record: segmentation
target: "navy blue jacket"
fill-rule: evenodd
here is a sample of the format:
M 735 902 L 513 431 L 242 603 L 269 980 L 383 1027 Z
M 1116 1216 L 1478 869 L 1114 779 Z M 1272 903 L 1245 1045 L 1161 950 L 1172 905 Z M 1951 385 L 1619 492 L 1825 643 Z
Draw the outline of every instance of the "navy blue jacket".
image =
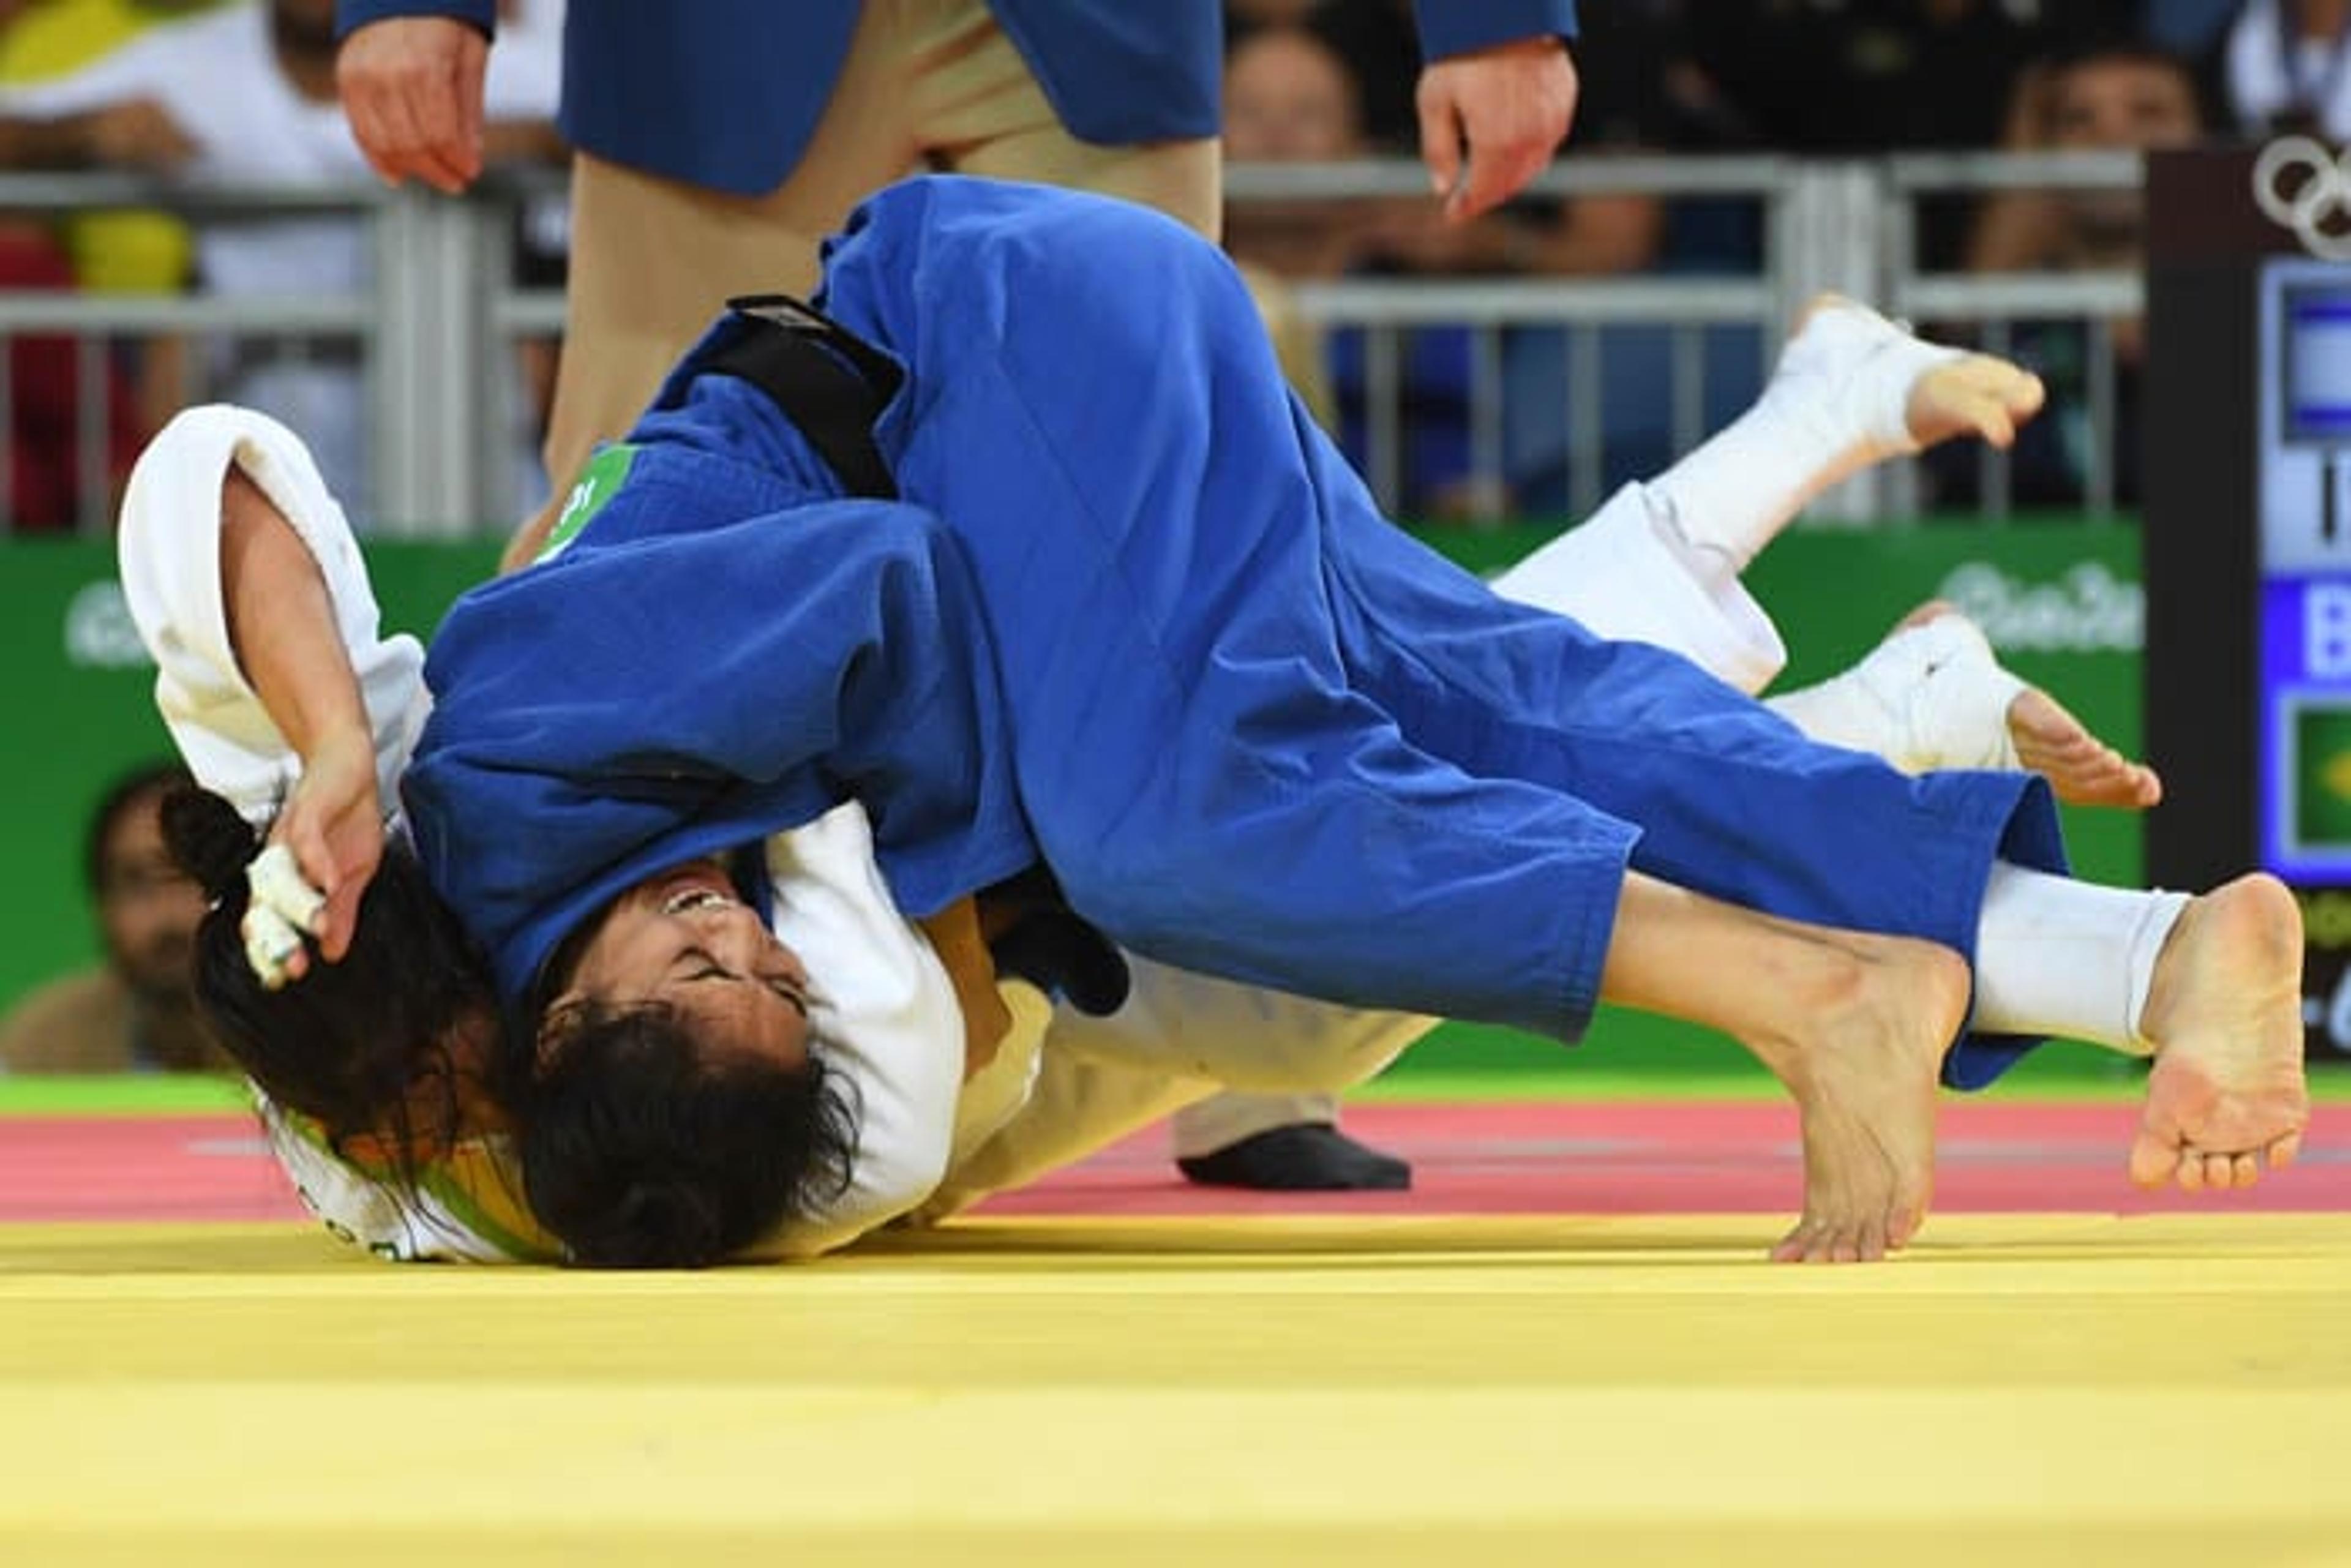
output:
M 696 185 L 744 194 L 762 193 L 780 184 L 799 163 L 841 70 L 858 16 L 853 0 L 569 0 L 560 125 L 572 144 L 601 159 Z M 996 18 L 1027 60 L 1064 123 L 1081 141 L 1108 145 L 1215 136 L 1220 128 L 1221 0 L 991 0 Z M 1437 58 L 1523 37 L 1573 35 L 1574 0 L 1416 0 L 1425 53 Z M 496 0 L 338 0 L 338 23 L 345 33 L 371 22 L 399 16 L 450 16 L 491 32 Z

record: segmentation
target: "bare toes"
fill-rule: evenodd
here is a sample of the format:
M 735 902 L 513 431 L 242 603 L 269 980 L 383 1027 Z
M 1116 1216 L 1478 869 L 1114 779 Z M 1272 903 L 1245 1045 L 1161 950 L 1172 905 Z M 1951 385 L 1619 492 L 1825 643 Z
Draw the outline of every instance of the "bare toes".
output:
M 2022 768 L 2047 777 L 2056 795 L 2066 803 L 2144 809 L 2160 798 L 2160 783 L 2152 769 L 2131 761 L 2096 737 L 2085 724 L 2044 691 L 2029 686 L 2011 699 L 2006 715 L 2011 743 Z
M 1810 1233 L 1810 1220 L 1801 1219 L 1771 1249 L 1770 1257 L 1774 1262 L 1791 1262 L 1802 1260 Z
M 1895 631 L 1898 632 L 1927 624 L 1946 615 L 1958 613 L 1957 606 L 1949 600 L 1933 599 L 1923 602 L 1906 615 L 1896 626 Z
M 1928 447 L 1970 430 L 1998 447 L 2012 444 L 2016 425 L 2040 410 L 2046 394 L 2038 378 L 2008 362 L 1982 355 L 1971 355 L 1931 369 L 1916 382 L 1906 412 L 1914 440 Z
M 2135 1185 L 2144 1189 L 2158 1189 L 2170 1183 L 2183 1162 L 2178 1146 L 2159 1134 L 2143 1128 L 2134 1142 L 2128 1159 L 2129 1177 Z

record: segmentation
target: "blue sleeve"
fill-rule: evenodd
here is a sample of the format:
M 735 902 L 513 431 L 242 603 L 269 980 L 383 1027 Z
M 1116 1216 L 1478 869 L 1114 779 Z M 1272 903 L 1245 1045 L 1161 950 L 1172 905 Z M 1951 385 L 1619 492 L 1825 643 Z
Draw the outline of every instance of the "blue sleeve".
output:
M 909 507 L 841 502 L 569 556 L 476 590 L 457 603 L 437 634 L 426 671 L 436 703 L 402 787 L 422 855 L 436 884 L 490 952 L 503 992 L 517 997 L 565 933 L 620 891 L 659 870 L 801 823 L 852 795 L 867 802 L 879 843 L 940 844 L 943 859 L 966 852 L 972 820 L 1011 796 L 1006 746 L 983 738 L 997 719 L 989 646 L 958 558 L 928 514 Z M 943 864 L 900 894 L 914 915 L 926 893 L 951 894 L 961 864 Z
M 1574 0 L 1414 0 L 1424 57 L 1430 60 L 1468 53 L 1502 43 L 1548 36 L 1573 37 L 1578 30 Z
M 346 37 L 356 29 L 378 21 L 402 17 L 442 16 L 466 22 L 488 37 L 495 36 L 496 0 L 336 0 L 337 37 Z

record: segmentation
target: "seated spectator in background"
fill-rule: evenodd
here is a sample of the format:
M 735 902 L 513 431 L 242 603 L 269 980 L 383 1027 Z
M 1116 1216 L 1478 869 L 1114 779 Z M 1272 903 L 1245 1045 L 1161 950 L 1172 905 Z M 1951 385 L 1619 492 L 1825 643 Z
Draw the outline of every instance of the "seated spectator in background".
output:
M 1675 329 L 1666 322 L 1602 326 L 1592 335 L 1600 387 L 1598 473 L 1578 474 L 1569 429 L 1576 412 L 1565 332 L 1518 329 L 1505 338 L 1506 448 L 1514 499 L 1521 510 L 1550 516 L 1573 516 L 1625 484 L 1664 467 L 1697 436 L 1676 426 L 1677 359 Z M 1572 144 L 1580 162 L 1613 154 L 1725 153 L 1750 149 L 1753 131 L 1698 63 L 1694 46 L 1698 27 L 1674 4 L 1614 7 L 1579 45 L 1585 91 Z M 1536 227 L 1537 244 L 1516 243 L 1518 270 L 1538 275 L 1597 277 L 1641 272 L 1757 277 L 1762 268 L 1762 203 L 1743 195 L 1658 199 L 1631 193 L 1575 198 L 1551 214 L 1523 203 L 1516 215 Z M 1698 419 L 1707 429 L 1727 423 L 1761 392 L 1769 358 L 1761 328 L 1725 323 L 1696 329 L 1703 377 Z
M 1293 386 L 1360 464 L 1364 461 L 1364 428 L 1359 334 L 1343 331 L 1335 343 L 1323 341 L 1289 310 L 1281 284 L 1329 280 L 1380 268 L 1375 242 L 1387 204 L 1372 198 L 1234 202 L 1226 216 L 1226 247 L 1250 279 Z M 1364 135 L 1359 82 L 1332 43 L 1311 25 L 1277 23 L 1243 28 L 1228 50 L 1224 152 L 1231 162 L 1332 162 L 1368 157 L 1373 150 Z M 1438 333 L 1415 330 L 1403 342 L 1402 418 L 1405 438 L 1403 509 L 1430 511 L 1445 481 L 1459 479 L 1466 443 L 1463 400 L 1467 379 L 1450 366 Z M 1415 199 L 1433 225 L 1437 217 L 1426 200 Z
M 1694 16 L 1690 38 L 1699 64 L 1761 146 L 1793 152 L 1863 157 L 1906 150 L 1991 149 L 2000 140 L 2002 112 L 2020 63 L 2049 52 L 2058 11 L 2079 15 L 2090 8 L 2090 0 L 2041 5 L 2028 17 L 2001 0 L 1761 0 L 1758 4 L 1676 7 Z M 1931 200 L 1919 204 L 1921 256 L 1933 270 L 1957 266 L 1970 218 L 1966 203 L 1958 200 Z
M 1418 197 L 1234 203 L 1227 216 L 1227 247 L 1247 271 L 1296 282 L 1380 274 L 1440 275 L 1585 274 L 1638 269 L 1652 258 L 1662 226 L 1661 205 L 1645 195 L 1594 197 L 1554 207 L 1503 210 L 1468 224 L 1446 224 L 1438 209 Z M 1351 67 L 1339 31 L 1350 9 L 1325 5 L 1301 23 L 1237 27 L 1226 73 L 1226 154 L 1233 162 L 1343 162 L 1389 151 L 1372 141 L 1364 116 L 1365 86 Z M 1402 346 L 1403 512 L 1426 517 L 1490 517 L 1512 505 L 1507 487 L 1478 486 L 1469 469 L 1470 339 L 1466 329 L 1447 327 L 1408 330 Z M 1337 390 L 1337 432 L 1359 465 L 1367 455 L 1365 347 L 1360 333 L 1343 331 L 1329 344 L 1329 367 Z M 1297 328 L 1277 308 L 1269 318 L 1289 361 L 1299 356 Z M 1332 397 L 1312 375 L 1295 376 L 1311 405 L 1328 417 Z
M 1670 7 L 1684 14 L 1701 13 L 1691 33 L 1699 61 L 1765 145 L 1790 151 L 1867 156 L 1893 149 L 1991 147 L 1999 139 L 2001 115 L 2018 63 L 2046 51 L 2051 5 L 2027 20 L 2000 0 L 1761 0 L 1752 5 Z
M 282 184 L 291 189 L 360 183 L 370 171 L 344 120 L 336 93 L 334 0 L 271 0 L 221 7 L 147 29 L 83 68 L 56 80 L 0 90 L 0 162 L 16 167 L 112 167 L 159 174 L 192 183 Z M 246 336 L 207 355 L 203 392 L 272 412 L 311 433 L 320 467 L 346 496 L 367 497 L 366 407 L 356 340 L 273 340 Z M 197 283 L 212 294 L 238 297 L 334 295 L 365 287 L 371 275 L 370 226 L 360 216 L 330 215 L 204 221 L 196 231 Z M 552 154 L 555 70 L 527 40 L 554 38 L 536 17 L 496 52 L 486 88 L 490 159 Z
M 215 7 L 225 0 L 33 0 L 0 28 L 0 90 L 27 87 L 68 77 L 119 48 L 149 27 Z M 172 294 L 185 288 L 192 269 L 193 237 L 183 220 L 155 210 L 78 209 L 47 218 L 70 261 L 73 283 L 84 290 L 104 293 Z M 185 341 L 176 337 L 157 337 L 117 347 L 117 372 L 131 383 L 138 438 L 142 441 L 175 412 L 186 386 Z
M 89 824 L 85 869 L 106 958 L 103 967 L 57 979 L 29 994 L 0 1023 L 0 1071 L 26 1073 L 86 1073 L 229 1071 L 232 1065 L 196 1014 L 193 980 L 193 936 L 206 906 L 199 888 L 166 853 L 160 821 L 161 800 L 190 777 L 177 766 L 150 765 L 121 777 L 103 795 Z
M 2145 151 L 2191 144 L 2204 133 L 2206 120 L 2192 68 L 2186 60 L 2131 37 L 2111 37 L 2035 64 L 2021 74 L 2005 144 L 2012 151 Z M 1969 245 L 1968 269 L 1977 272 L 2136 270 L 2144 259 L 2144 193 L 2134 190 L 2004 193 L 1985 204 Z M 2043 377 L 2051 404 L 2034 426 L 2022 433 L 2011 459 L 2013 495 L 2028 504 L 2076 504 L 2084 497 L 2095 438 L 2090 420 L 2089 336 L 2080 321 L 2020 323 L 2011 352 Z M 2116 362 L 2116 405 L 2110 451 L 2118 503 L 2137 499 L 2139 381 L 2146 350 L 2143 317 L 2130 316 L 2109 321 Z M 1961 464 L 1935 469 L 1939 489 L 1964 491 L 1973 466 Z
M 1242 8 L 1235 7 L 1236 41 L 1227 54 L 1224 154 L 1232 162 L 1324 162 L 1357 156 L 1359 113 L 1355 83 L 1343 60 L 1311 30 L 1287 22 L 1244 25 Z M 1332 201 L 1303 199 L 1236 202 L 1226 214 L 1226 245 L 1257 299 L 1290 382 L 1325 429 L 1339 430 L 1337 407 L 1330 382 L 1326 342 L 1297 311 L 1286 283 L 1342 276 L 1355 263 L 1350 206 Z
M 7 467 L 1 533 L 71 530 L 84 515 L 110 518 L 114 497 L 147 434 L 127 380 L 107 373 L 102 395 L 100 435 L 106 448 L 99 471 L 107 484 L 104 493 L 87 496 L 80 454 L 81 363 L 74 338 L 46 333 L 10 336 L 6 340 L 7 410 Z M 76 282 L 64 248 L 48 230 L 37 223 L 0 221 L 0 289 L 30 291 L 69 290 Z
M 2258 135 L 2294 131 L 2320 136 L 2331 142 L 2351 141 L 2351 0 L 2248 0 L 2228 34 L 2222 76 L 2231 115 L 2241 131 Z

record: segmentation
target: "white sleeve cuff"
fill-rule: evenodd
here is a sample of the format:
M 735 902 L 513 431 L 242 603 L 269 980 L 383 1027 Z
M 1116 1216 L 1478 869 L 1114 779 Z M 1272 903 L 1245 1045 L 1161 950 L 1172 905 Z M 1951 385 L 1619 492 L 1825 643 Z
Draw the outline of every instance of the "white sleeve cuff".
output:
M 355 537 L 300 440 L 266 415 L 226 405 L 206 405 L 179 413 L 149 444 L 132 472 L 124 499 L 118 541 L 120 573 L 130 612 L 158 668 L 155 700 L 177 746 L 201 783 L 231 800 L 252 821 L 266 817 L 298 777 L 300 766 L 236 663 L 228 632 L 220 569 L 221 486 L 232 463 L 252 479 L 282 512 L 317 559 L 334 607 L 339 633 L 354 666 L 374 737 L 381 790 L 386 802 L 397 800 L 397 781 L 430 706 L 422 679 L 423 650 L 413 636 L 381 637 L 379 610 Z

